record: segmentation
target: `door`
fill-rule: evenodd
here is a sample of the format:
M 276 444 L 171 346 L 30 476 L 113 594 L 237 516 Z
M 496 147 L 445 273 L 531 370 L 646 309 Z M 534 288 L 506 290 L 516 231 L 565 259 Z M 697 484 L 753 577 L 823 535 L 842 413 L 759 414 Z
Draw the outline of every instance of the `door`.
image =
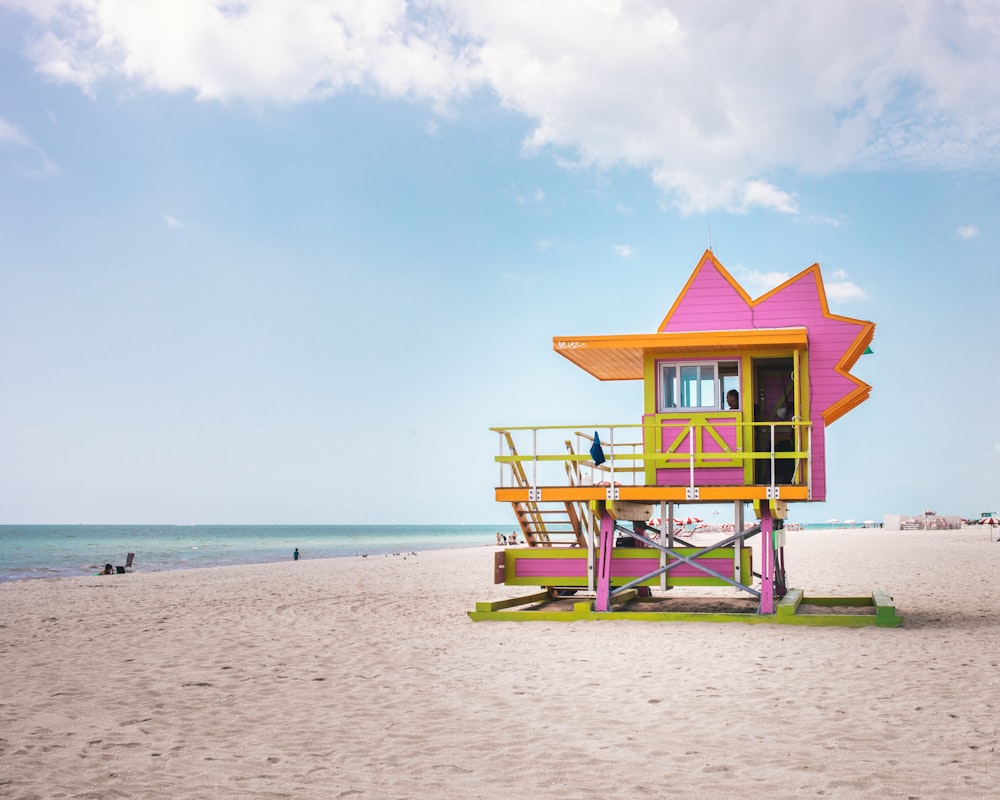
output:
M 757 455 L 755 459 L 754 482 L 760 484 L 771 484 L 772 423 L 773 427 L 773 446 L 776 453 L 795 451 L 795 431 L 793 426 L 776 424 L 785 421 L 791 422 L 798 417 L 794 375 L 794 366 L 793 358 L 779 358 L 756 359 L 753 366 L 754 394 L 753 421 L 758 424 L 754 426 L 754 450 Z M 775 462 L 775 483 L 782 484 L 791 483 L 795 468 L 795 460 L 790 458 L 777 458 Z

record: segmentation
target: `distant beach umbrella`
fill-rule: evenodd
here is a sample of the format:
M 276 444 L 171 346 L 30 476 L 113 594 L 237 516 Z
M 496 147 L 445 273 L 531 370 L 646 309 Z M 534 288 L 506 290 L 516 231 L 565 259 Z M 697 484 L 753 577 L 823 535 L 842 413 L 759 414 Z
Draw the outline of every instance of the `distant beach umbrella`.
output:
M 840 521 L 836 518 L 831 518 L 826 521 L 826 524 L 834 524 L 839 522 Z
M 988 517 L 984 517 L 980 520 L 979 524 L 984 525 L 989 525 L 991 526 L 1000 525 L 1000 518 L 990 516 Z
M 665 523 L 664 519 L 657 517 L 655 517 L 648 520 L 647 524 L 656 528 L 662 527 Z M 675 526 L 683 525 L 685 523 L 683 521 L 675 518 L 673 522 Z

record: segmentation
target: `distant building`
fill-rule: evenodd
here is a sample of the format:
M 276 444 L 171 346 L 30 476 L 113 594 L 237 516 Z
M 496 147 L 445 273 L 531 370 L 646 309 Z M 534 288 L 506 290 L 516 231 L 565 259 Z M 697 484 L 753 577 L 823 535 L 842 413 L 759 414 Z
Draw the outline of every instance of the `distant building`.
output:
M 932 511 L 926 511 L 918 514 L 907 515 L 891 514 L 884 515 L 884 528 L 888 530 L 946 530 L 959 529 L 963 527 L 964 521 L 962 517 L 940 515 Z

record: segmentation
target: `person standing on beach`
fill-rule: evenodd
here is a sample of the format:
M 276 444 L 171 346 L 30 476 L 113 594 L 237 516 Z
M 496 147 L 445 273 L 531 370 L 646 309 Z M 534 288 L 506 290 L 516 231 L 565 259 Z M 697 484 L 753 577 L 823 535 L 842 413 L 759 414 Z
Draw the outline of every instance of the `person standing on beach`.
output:
M 297 561 L 298 559 L 299 561 L 299 556 L 300 556 L 298 548 L 295 548 L 293 552 L 293 560 Z

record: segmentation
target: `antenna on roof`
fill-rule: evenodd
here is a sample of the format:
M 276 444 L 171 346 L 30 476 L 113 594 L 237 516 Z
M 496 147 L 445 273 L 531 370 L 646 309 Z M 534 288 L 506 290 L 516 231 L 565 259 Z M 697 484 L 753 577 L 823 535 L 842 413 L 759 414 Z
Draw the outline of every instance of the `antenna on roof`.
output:
M 708 227 L 708 251 L 713 252 L 712 242 L 711 227 L 711 223 L 709 219 L 707 223 Z

